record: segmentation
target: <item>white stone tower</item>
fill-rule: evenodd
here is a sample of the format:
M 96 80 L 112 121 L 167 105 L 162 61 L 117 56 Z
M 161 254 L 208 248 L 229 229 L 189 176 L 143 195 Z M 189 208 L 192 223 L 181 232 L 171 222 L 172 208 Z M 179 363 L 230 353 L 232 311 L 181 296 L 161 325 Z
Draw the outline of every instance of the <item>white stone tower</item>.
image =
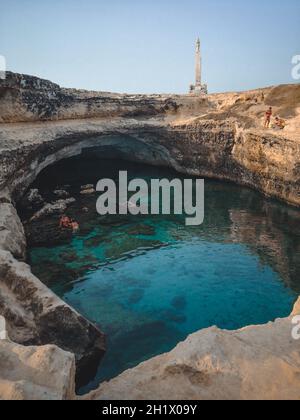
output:
M 207 93 L 207 85 L 203 84 L 202 83 L 202 64 L 201 47 L 201 43 L 199 37 L 196 42 L 196 53 L 195 60 L 196 58 L 195 67 L 195 85 L 191 85 L 190 88 L 190 94 L 199 95 L 206 95 Z
M 198 38 L 196 44 L 196 65 L 195 69 L 196 75 L 196 82 L 195 87 L 196 89 L 202 86 L 202 78 L 201 74 L 202 68 L 201 47 L 200 38 Z

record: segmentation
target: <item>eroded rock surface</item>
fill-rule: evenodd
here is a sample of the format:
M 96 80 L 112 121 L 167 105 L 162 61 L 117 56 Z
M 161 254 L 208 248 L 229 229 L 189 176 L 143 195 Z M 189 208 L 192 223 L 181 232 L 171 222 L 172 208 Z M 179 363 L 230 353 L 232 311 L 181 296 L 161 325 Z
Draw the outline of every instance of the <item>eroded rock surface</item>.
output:
M 91 92 L 72 89 L 65 89 L 52 82 L 34 77 L 6 72 L 6 79 L 0 82 L 0 122 L 11 122 L 30 121 L 53 120 L 100 117 L 110 117 L 121 115 L 126 117 L 139 115 L 150 116 L 157 115 L 169 111 L 176 111 L 178 105 L 171 98 L 158 95 L 149 96 L 143 95 L 124 95 L 101 92 Z
M 30 211 L 36 211 L 40 209 L 40 208 L 44 206 L 45 202 L 38 189 L 31 189 L 25 196 L 22 200 L 20 204 L 23 208 L 27 209 Z
M 123 113 L 123 106 L 127 106 L 128 96 L 118 95 L 119 109 L 115 114 L 105 102 L 97 108 L 97 94 L 89 92 L 73 92 L 74 98 L 79 101 L 89 96 L 92 105 L 84 115 L 85 120 L 78 114 L 74 120 L 68 120 L 70 114 L 62 112 L 58 119 L 51 115 L 42 123 L 30 123 L 31 118 L 25 118 L 26 124 L 0 124 L 0 155 L 1 159 L 0 184 L 9 190 L 15 200 L 19 200 L 36 177 L 45 167 L 62 159 L 74 156 L 88 149 L 100 154 L 109 149 L 112 156 L 158 165 L 170 166 L 183 173 L 228 180 L 258 189 L 263 193 L 283 200 L 294 205 L 300 206 L 299 174 L 300 160 L 300 85 L 289 85 L 241 93 L 212 95 L 202 98 L 183 96 L 134 96 L 132 113 Z M 38 94 L 37 82 L 18 75 L 8 77 L 7 81 L 0 81 L 0 87 L 6 83 L 7 92 L 15 91 L 25 108 L 29 105 L 23 97 L 22 79 L 33 95 Z M 287 125 L 284 131 L 266 130 L 262 128 L 266 107 L 272 104 L 274 108 L 274 114 L 287 118 Z M 8 93 L 0 98 L 0 107 L 9 108 Z M 41 80 L 40 85 L 51 97 L 51 85 Z M 109 115 L 109 118 L 101 118 L 93 112 L 94 107 Z M 171 102 L 176 104 L 172 107 L 161 107 L 162 102 Z M 152 101 L 159 103 L 154 114 Z M 14 121 L 23 121 L 16 112 Z M 37 111 L 33 119 L 43 119 Z M 70 103 L 68 109 L 73 110 L 75 105 Z M 43 96 L 43 100 L 47 106 L 47 98 Z M 12 88 L 15 79 L 16 87 Z
M 62 350 L 55 346 L 26 347 L 13 343 L 8 340 L 0 340 L 0 400 L 70 400 L 75 398 L 75 361 L 73 355 Z
M 67 198 L 65 199 L 60 199 L 53 203 L 47 203 L 43 208 L 33 215 L 30 221 L 33 222 L 44 218 L 45 217 L 52 215 L 61 215 L 65 212 L 69 205 L 77 201 L 73 198 Z
M 14 207 L 12 203 L 0 203 L 0 249 L 5 250 L 10 252 L 18 258 L 25 259 L 26 253 L 26 242 L 24 234 L 24 230 L 20 220 Z
M 102 384 L 98 390 L 88 395 L 84 399 L 97 400 L 213 400 L 287 400 L 300 399 L 300 342 L 292 338 L 292 316 L 266 325 L 249 327 L 236 331 L 222 331 L 215 327 L 198 332 L 188 337 L 186 341 L 180 344 L 171 352 L 157 357 L 146 362 L 131 370 L 126 371 L 118 377 L 109 382 Z M 293 316 L 300 313 L 300 298 L 293 312 Z
M 44 285 L 30 272 L 30 268 L 27 264 L 19 262 L 8 252 L 0 251 L 0 313 L 6 320 L 9 337 L 15 342 L 26 345 L 34 345 L 55 344 L 63 349 L 75 353 L 79 376 L 85 376 L 89 369 L 89 363 L 96 364 L 101 360 L 105 351 L 105 340 L 104 335 L 84 318 L 61 300 Z

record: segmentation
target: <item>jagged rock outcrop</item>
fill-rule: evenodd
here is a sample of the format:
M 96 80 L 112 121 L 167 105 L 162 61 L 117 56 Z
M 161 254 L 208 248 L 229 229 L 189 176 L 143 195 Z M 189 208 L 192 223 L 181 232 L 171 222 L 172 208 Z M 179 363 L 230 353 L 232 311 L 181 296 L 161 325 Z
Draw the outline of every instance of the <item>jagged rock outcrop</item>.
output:
M 51 345 L 36 347 L 25 347 L 14 343 L 8 340 L 0 340 L 0 400 L 70 400 L 75 398 L 75 361 L 73 355 L 62 350 L 56 346 Z
M 76 201 L 74 198 L 68 198 L 66 199 L 60 199 L 53 203 L 46 203 L 38 212 L 33 215 L 30 221 L 34 222 L 50 215 L 60 215 L 64 213 L 68 207 L 70 205 Z
M 294 205 L 300 206 L 299 174 L 300 160 L 300 139 L 258 129 L 246 130 L 239 127 L 238 122 L 233 120 L 223 121 L 208 120 L 203 118 L 185 122 L 171 121 L 167 122 L 148 120 L 113 119 L 109 121 L 94 120 L 55 123 L 45 123 L 41 125 L 2 125 L 0 135 L 0 155 L 2 164 L 0 170 L 0 184 L 10 189 L 14 200 L 19 200 L 41 170 L 59 160 L 80 154 L 84 150 L 92 149 L 94 153 L 103 153 L 107 147 L 117 156 L 121 153 L 122 158 L 153 164 L 172 167 L 183 173 L 232 181 L 260 190 L 264 194 L 273 196 Z M 120 140 L 120 134 L 124 135 L 127 140 Z M 26 134 L 26 144 L 21 142 Z
M 33 115 L 21 118 L 16 110 L 15 101 L 13 110 L 15 117 L 6 121 L 57 120 L 40 124 L 1 124 L 0 139 L 0 185 L 7 186 L 15 199 L 19 200 L 40 171 L 47 166 L 61 159 L 78 154 L 84 149 L 110 146 L 120 157 L 154 164 L 171 166 L 184 173 L 206 176 L 229 180 L 258 189 L 264 193 L 284 200 L 295 205 L 299 205 L 299 181 L 300 85 L 287 85 L 241 93 L 212 95 L 202 98 L 183 96 L 131 96 L 131 113 L 124 112 L 128 102 L 128 95 L 107 94 L 109 98 L 117 99 L 119 104 L 118 112 L 113 112 L 109 104 L 105 101 L 97 107 L 97 93 L 71 90 L 74 100 L 67 104 L 76 119 L 71 121 L 68 112 L 61 112 L 58 118 L 55 114 L 44 118 L 39 111 L 34 110 Z M 22 96 L 25 90 L 35 97 L 43 93 L 41 101 L 44 106 L 50 106 L 54 90 L 64 90 L 44 80 L 9 73 L 7 79 L 0 82 L 0 88 L 7 94 L 0 96 L 0 106 L 5 110 L 10 109 L 10 96 L 16 94 L 22 110 L 29 106 L 27 99 Z M 262 130 L 265 110 L 268 105 L 273 105 L 274 113 L 287 118 L 287 125 L 285 131 Z M 83 114 L 77 113 L 75 103 L 88 99 L 92 104 Z M 108 141 L 107 136 L 121 136 L 127 136 L 127 142 Z M 110 118 L 92 119 L 101 115 L 94 112 L 94 107 Z M 161 106 L 166 102 L 173 102 L 173 107 Z M 64 108 L 65 104 L 63 100 L 58 106 Z
M 44 285 L 32 274 L 28 265 L 17 261 L 9 252 L 0 251 L 0 313 L 6 320 L 9 337 L 15 342 L 26 345 L 34 345 L 55 344 L 63 349 L 75 354 L 79 376 L 85 376 L 90 369 L 96 368 L 93 364 L 99 362 L 105 353 L 105 337 L 100 331 L 74 310 L 62 301 Z
M 70 197 L 70 195 L 67 191 L 63 190 L 55 190 L 54 193 L 57 197 L 61 199 L 65 199 Z
M 296 303 L 295 303 L 293 311 L 291 315 L 293 317 L 300 315 L 300 297 Z
M 188 337 L 186 341 L 180 344 L 171 352 L 157 357 L 146 362 L 133 369 L 127 371 L 111 381 L 103 384 L 95 391 L 89 394 L 85 399 L 96 400 L 242 400 L 291 400 L 300 398 L 300 342 L 292 338 L 292 316 L 300 314 L 300 298 L 291 317 L 261 326 L 248 327 L 238 331 L 223 331 L 215 327 L 200 331 Z
M 15 208 L 12 203 L 8 202 L 9 203 L 3 202 L 5 203 L 0 203 L 0 250 L 8 251 L 20 259 L 25 259 L 26 253 L 26 241 L 24 233 L 24 230 Z
M 22 200 L 20 204 L 21 207 L 32 212 L 32 211 L 36 211 L 40 209 L 44 206 L 45 202 L 38 189 L 31 189 L 25 196 Z
M 87 400 L 111 400 L 115 399 L 134 400 L 169 399 L 176 400 L 223 399 L 245 400 L 254 399 L 286 400 L 299 399 L 300 382 L 300 352 L 299 343 L 292 338 L 292 317 L 300 314 L 300 298 L 290 317 L 258 327 L 248 327 L 238 331 L 222 331 L 214 327 L 195 333 L 169 353 L 159 356 L 125 372 L 110 382 L 104 383 L 96 390 L 81 398 Z M 75 398 L 75 364 L 73 355 L 63 351 L 55 346 L 24 347 L 6 340 L 0 340 L 0 399 L 21 400 L 59 400 Z
M 106 117 L 123 116 L 127 117 L 142 116 L 153 116 L 176 110 L 177 106 L 176 102 L 171 99 L 158 95 L 149 96 L 143 95 L 123 95 L 100 92 L 91 92 L 60 88 L 57 84 L 36 77 L 6 72 L 6 80 L 0 80 L 0 122 L 10 122 L 52 120 L 72 119 L 98 117 Z

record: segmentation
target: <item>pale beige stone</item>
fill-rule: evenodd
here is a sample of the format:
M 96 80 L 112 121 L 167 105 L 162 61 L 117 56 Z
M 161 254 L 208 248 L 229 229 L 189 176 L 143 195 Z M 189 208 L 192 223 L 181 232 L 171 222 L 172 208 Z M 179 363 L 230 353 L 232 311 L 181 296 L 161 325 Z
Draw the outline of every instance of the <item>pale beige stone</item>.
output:
M 0 203 L 0 249 L 4 250 L 9 251 L 18 258 L 25 259 L 26 249 L 26 242 L 23 227 L 19 219 L 16 211 L 14 207 L 11 203 Z
M 292 316 L 295 316 L 300 315 L 300 297 L 297 302 L 295 304 L 292 314 Z
M 38 347 L 24 347 L 11 342 L 7 340 L 0 340 L 0 400 L 62 400 L 75 398 L 75 359 L 73 355 L 64 351 L 53 345 Z
M 84 399 L 103 400 L 125 399 L 134 400 L 251 400 L 300 400 L 300 343 L 292 338 L 292 316 L 263 326 L 251 326 L 238 331 L 222 331 L 215 327 L 200 331 L 190 336 L 169 353 L 154 358 L 133 369 L 127 371 L 111 381 L 102 384 L 97 391 L 91 393 Z M 300 299 L 295 307 L 299 309 Z

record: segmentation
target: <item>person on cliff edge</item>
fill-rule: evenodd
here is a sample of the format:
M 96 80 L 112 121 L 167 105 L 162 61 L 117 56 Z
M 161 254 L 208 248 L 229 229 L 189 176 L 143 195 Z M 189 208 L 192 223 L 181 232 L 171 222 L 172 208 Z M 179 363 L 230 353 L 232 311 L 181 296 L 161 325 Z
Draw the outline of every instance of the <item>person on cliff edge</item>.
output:
M 266 113 L 265 118 L 265 128 L 269 128 L 270 127 L 271 119 L 271 118 L 273 114 L 273 110 L 271 106 Z
M 276 117 L 275 120 L 275 129 L 280 130 L 284 130 L 284 129 L 286 125 L 286 124 L 285 120 L 279 117 Z

